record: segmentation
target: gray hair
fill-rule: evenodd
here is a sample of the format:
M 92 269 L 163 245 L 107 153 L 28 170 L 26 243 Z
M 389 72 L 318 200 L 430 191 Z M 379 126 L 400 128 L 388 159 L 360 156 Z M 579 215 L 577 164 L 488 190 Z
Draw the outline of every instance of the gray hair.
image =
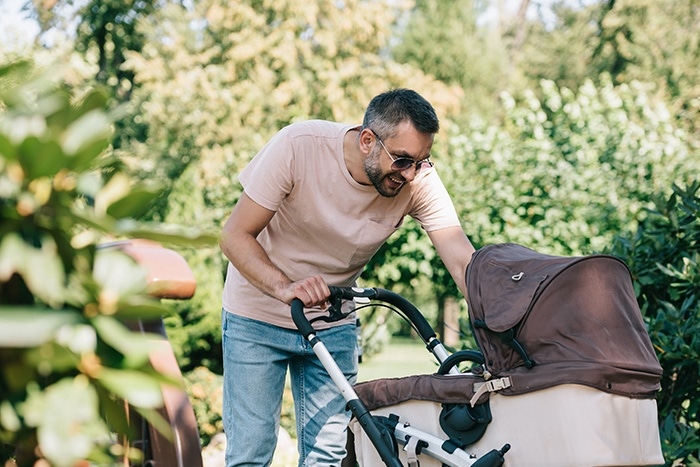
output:
M 383 138 L 391 137 L 395 132 L 396 126 L 409 119 L 419 133 L 434 134 L 439 131 L 439 120 L 433 107 L 426 99 L 413 90 L 398 88 L 378 95 L 373 98 L 366 109 L 363 121 L 363 127 L 373 130 Z

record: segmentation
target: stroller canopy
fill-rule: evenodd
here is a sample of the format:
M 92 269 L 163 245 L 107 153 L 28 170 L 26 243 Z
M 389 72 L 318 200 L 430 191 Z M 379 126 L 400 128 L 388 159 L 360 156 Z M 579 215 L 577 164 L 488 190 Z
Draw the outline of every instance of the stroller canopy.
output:
M 487 369 L 496 377 L 510 376 L 512 386 L 500 392 L 505 395 L 515 395 L 568 383 L 581 384 L 610 393 L 639 398 L 653 398 L 659 389 L 662 370 L 654 351 L 636 300 L 628 268 L 622 261 L 612 256 L 561 257 L 542 254 L 517 244 L 493 244 L 475 252 L 467 269 L 468 309 L 476 340 L 485 357 Z

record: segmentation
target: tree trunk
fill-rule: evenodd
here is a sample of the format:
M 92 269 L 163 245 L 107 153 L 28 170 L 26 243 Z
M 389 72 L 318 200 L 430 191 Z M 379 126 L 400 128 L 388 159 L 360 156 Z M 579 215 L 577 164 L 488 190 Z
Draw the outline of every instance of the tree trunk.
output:
M 515 23 L 515 36 L 512 51 L 512 57 L 515 58 L 522 47 L 526 36 L 527 20 L 527 10 L 531 0 L 522 0 L 519 7 Z

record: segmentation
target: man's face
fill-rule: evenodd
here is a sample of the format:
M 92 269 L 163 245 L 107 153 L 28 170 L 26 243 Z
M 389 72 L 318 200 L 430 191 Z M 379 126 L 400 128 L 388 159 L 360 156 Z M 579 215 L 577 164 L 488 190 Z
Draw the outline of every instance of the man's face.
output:
M 408 121 L 398 126 L 396 135 L 386 138 L 376 135 L 374 145 L 371 151 L 364 161 L 364 169 L 370 181 L 380 195 L 387 197 L 393 197 L 397 196 L 405 184 L 411 182 L 417 174 L 415 163 L 402 170 L 396 170 L 392 168 L 396 159 L 410 159 L 415 162 L 426 159 L 430 154 L 434 135 L 429 135 L 418 132 Z
M 381 160 L 383 150 L 379 144 L 376 144 L 369 156 L 365 159 L 364 164 L 365 171 L 371 182 L 380 195 L 387 197 L 396 197 L 407 180 L 399 173 L 390 172 L 385 174 Z

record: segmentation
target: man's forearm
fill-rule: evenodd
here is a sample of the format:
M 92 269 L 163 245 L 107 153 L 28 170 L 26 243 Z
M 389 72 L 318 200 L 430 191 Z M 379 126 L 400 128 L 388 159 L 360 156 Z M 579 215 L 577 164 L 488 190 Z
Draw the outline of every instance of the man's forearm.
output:
M 267 295 L 283 301 L 280 292 L 292 282 L 281 270 L 274 265 L 267 254 L 257 240 L 251 236 L 241 236 L 234 240 L 230 238 L 224 238 L 221 243 L 221 249 L 232 264 L 246 280 Z

